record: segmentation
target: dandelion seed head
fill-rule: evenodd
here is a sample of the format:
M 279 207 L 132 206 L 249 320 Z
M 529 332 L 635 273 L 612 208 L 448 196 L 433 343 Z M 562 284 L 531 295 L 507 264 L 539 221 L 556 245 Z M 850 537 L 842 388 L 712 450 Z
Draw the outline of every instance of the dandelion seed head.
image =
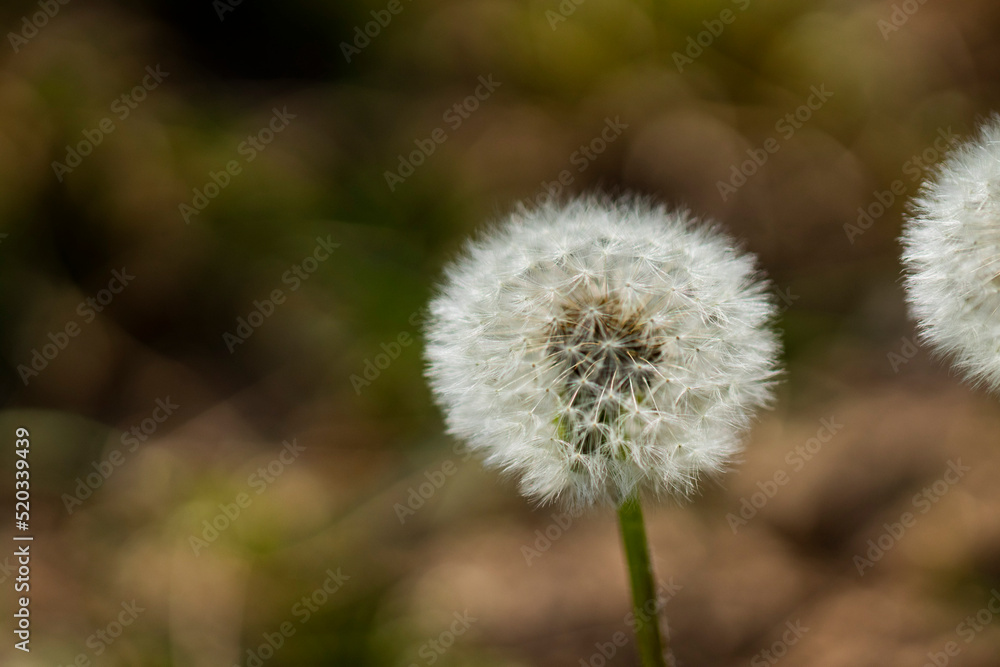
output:
M 911 313 L 918 324 L 921 338 L 939 352 L 953 357 L 955 366 L 972 382 L 985 384 L 994 391 L 1000 390 L 1000 116 L 994 116 L 981 129 L 977 137 L 952 151 L 913 201 L 902 236 L 906 291 Z
M 541 502 L 561 501 L 569 507 L 620 502 L 631 494 L 689 494 L 701 475 L 721 471 L 741 448 L 741 438 L 755 410 L 770 399 L 779 344 L 769 325 L 775 310 L 750 256 L 734 249 L 727 238 L 686 214 L 634 201 L 613 202 L 582 198 L 565 205 L 522 210 L 475 242 L 449 267 L 441 293 L 431 302 L 427 334 L 428 378 L 451 433 L 484 455 L 487 464 L 519 477 L 523 495 Z

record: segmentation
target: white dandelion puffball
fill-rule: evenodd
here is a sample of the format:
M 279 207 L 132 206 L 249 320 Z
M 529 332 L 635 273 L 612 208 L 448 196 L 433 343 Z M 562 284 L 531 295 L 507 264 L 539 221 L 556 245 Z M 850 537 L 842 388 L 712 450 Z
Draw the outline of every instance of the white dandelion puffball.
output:
M 769 401 L 779 343 L 769 325 L 775 310 L 750 256 L 736 251 L 724 236 L 699 224 L 690 215 L 634 202 L 612 203 L 589 199 L 519 213 L 467 247 L 465 254 L 448 268 L 442 292 L 431 303 L 427 333 L 428 378 L 451 433 L 485 455 L 486 464 L 520 477 L 522 494 L 541 502 L 559 500 L 573 509 L 596 503 L 619 504 L 632 493 L 690 493 L 701 473 L 720 471 L 741 448 L 741 437 L 755 409 Z
M 981 130 L 978 137 L 951 152 L 931 180 L 925 183 L 912 204 L 902 238 L 907 299 L 923 339 L 940 352 L 952 356 L 956 366 L 973 382 L 984 383 L 994 390 L 1000 389 L 1000 117 L 995 116 Z

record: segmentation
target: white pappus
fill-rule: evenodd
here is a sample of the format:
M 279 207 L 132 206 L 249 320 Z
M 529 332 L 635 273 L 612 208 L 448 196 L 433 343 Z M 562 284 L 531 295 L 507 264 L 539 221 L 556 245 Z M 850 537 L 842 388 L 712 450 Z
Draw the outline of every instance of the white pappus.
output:
M 956 367 L 973 382 L 986 384 L 994 391 L 1000 389 L 1000 117 L 994 115 L 981 129 L 978 137 L 953 150 L 912 202 L 902 237 L 906 293 L 911 313 L 918 323 L 921 338 L 940 352 L 952 356 Z
M 684 212 L 674 212 L 636 200 L 609 201 L 590 198 L 518 212 L 468 245 L 463 255 L 447 268 L 445 284 L 431 303 L 426 335 L 427 376 L 451 433 L 485 456 L 485 463 L 519 477 L 523 495 L 540 502 L 560 501 L 573 508 L 599 503 L 618 504 L 632 494 L 690 493 L 701 474 L 721 471 L 741 447 L 741 438 L 755 410 L 770 400 L 780 342 L 770 326 L 775 310 L 751 255 L 739 252 L 725 236 Z

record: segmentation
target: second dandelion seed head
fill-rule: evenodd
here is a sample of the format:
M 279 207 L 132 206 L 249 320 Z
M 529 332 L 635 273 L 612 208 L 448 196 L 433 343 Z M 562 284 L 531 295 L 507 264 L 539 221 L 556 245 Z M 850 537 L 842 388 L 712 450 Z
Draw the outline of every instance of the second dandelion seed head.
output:
M 981 129 L 978 137 L 952 151 L 914 200 L 902 239 L 908 301 L 913 315 L 919 324 L 922 337 L 939 351 L 953 356 L 958 368 L 974 381 L 984 383 L 994 390 L 1000 390 L 1000 117 L 994 116 Z

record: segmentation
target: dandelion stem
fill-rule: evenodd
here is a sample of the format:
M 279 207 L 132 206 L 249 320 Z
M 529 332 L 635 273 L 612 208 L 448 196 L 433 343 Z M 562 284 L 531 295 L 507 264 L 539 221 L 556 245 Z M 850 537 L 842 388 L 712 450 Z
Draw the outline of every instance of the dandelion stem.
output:
M 632 496 L 625 500 L 618 509 L 618 514 L 631 585 L 635 621 L 637 646 L 643 667 L 665 667 L 665 645 L 661 635 L 659 616 L 659 605 L 656 598 L 655 585 L 641 505 L 638 497 Z

